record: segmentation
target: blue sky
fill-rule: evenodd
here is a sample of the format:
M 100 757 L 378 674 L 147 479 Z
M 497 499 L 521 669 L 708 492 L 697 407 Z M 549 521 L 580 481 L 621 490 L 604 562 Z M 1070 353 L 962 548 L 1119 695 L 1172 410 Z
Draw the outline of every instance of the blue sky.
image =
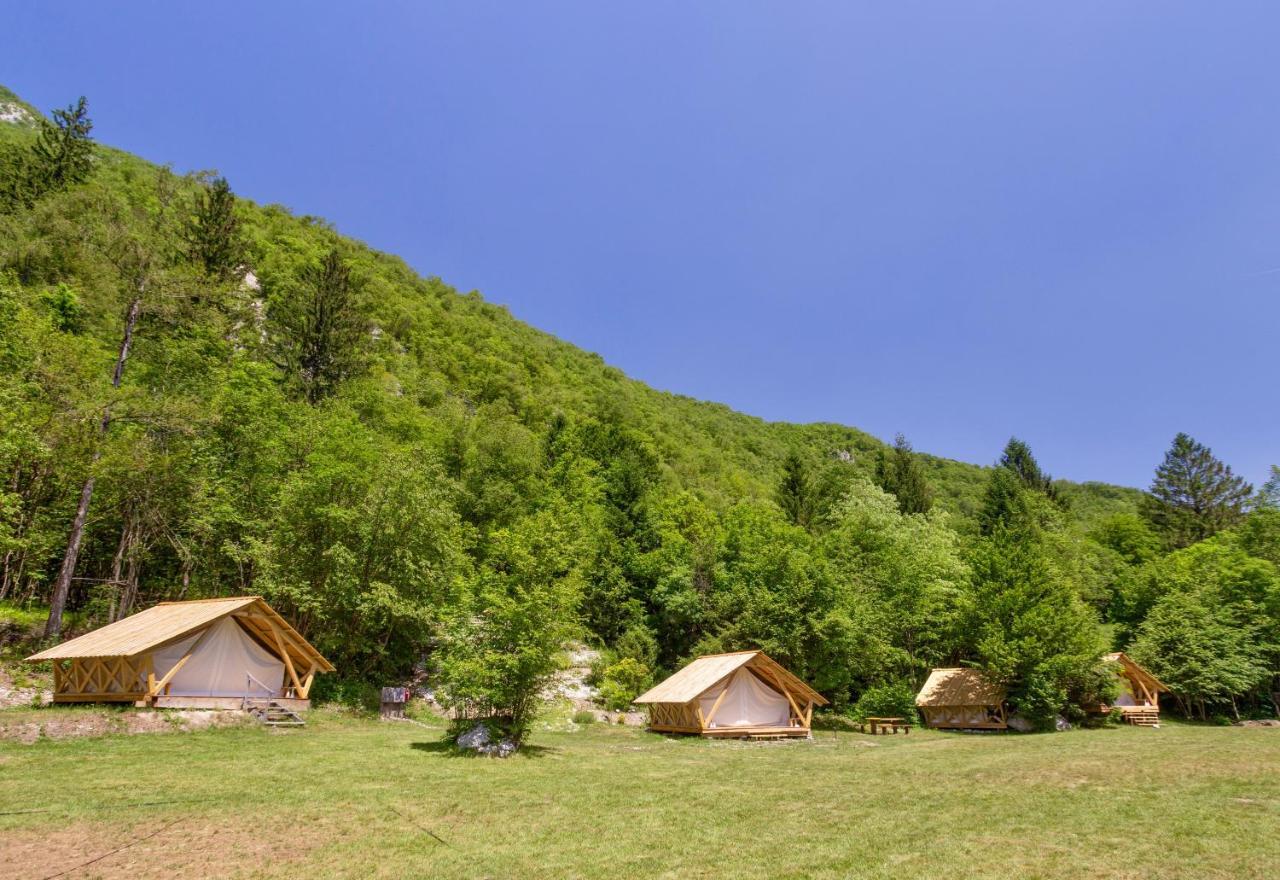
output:
M 887 438 L 903 430 L 920 450 L 988 464 L 1012 433 L 1026 439 L 1052 474 L 1144 486 L 1175 432 L 1188 431 L 1256 483 L 1280 457 L 1275 333 L 1280 313 L 1280 86 L 1274 46 L 1280 15 L 1277 3 L 776 2 L 466 3 L 328 3 L 6 4 L 1 81 L 44 110 L 88 94 L 100 139 L 180 170 L 218 168 L 242 195 L 329 218 L 341 229 L 465 290 L 477 289 L 528 322 L 593 351 L 647 383 L 773 419 L 849 423 Z

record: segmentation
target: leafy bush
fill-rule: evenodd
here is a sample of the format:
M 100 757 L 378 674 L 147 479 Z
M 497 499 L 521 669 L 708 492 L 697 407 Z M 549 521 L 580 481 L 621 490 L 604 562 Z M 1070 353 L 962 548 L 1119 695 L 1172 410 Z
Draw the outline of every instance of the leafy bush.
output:
M 917 690 L 909 681 L 901 680 L 886 684 L 873 686 L 862 693 L 850 712 L 854 719 L 861 722 L 870 717 L 901 717 L 911 720 L 916 719 L 915 698 Z
M 596 719 L 594 713 L 588 710 L 577 710 L 572 716 L 572 720 L 575 724 L 584 725 L 588 725 L 594 723 Z
M 380 705 L 381 695 L 380 688 L 365 680 L 338 677 L 333 675 L 316 676 L 310 695 L 314 704 L 331 703 L 369 712 L 378 712 Z
M 647 689 L 652 680 L 652 673 L 647 666 L 628 656 L 604 669 L 599 686 L 599 699 L 606 707 L 613 710 L 622 710 L 630 706 L 633 699 Z

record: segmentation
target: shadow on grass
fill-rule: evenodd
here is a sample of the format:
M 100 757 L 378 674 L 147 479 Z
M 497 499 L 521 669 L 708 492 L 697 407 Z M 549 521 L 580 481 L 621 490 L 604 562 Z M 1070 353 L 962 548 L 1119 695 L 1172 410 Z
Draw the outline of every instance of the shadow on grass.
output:
M 416 742 L 410 743 L 410 748 L 417 751 L 435 754 L 450 758 L 473 759 L 488 759 L 492 756 L 480 754 L 472 750 L 459 749 L 449 743 L 442 741 Z M 510 758 L 538 758 L 551 754 L 558 753 L 560 749 L 544 746 L 524 744 Z

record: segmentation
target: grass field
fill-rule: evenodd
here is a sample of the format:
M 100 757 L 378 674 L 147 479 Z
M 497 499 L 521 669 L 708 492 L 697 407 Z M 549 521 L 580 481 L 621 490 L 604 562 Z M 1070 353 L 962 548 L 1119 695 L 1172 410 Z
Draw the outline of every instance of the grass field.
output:
M 458 757 L 441 746 L 439 730 L 315 712 L 307 729 L 283 733 L 248 727 L 181 733 L 0 743 L 0 876 L 16 878 L 75 877 L 354 877 L 509 878 L 515 877 L 970 878 L 1274 878 L 1280 868 L 1280 730 L 1167 726 L 1160 730 L 1120 729 L 1033 736 L 965 736 L 918 731 L 906 738 L 820 733 L 813 743 L 757 744 L 668 739 L 631 729 L 591 725 L 577 731 L 539 732 L 528 750 L 507 761 Z M 133 845 L 84 867 L 74 867 L 133 841 Z

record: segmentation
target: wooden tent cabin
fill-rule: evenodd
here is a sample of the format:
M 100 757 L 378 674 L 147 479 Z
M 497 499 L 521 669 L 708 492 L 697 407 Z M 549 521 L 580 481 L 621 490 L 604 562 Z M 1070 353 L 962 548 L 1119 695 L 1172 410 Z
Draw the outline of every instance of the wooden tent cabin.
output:
M 701 656 L 633 701 L 649 707 L 649 729 L 660 732 L 696 734 L 707 737 L 809 737 L 813 706 L 828 704 L 826 699 L 760 650 Z
M 316 673 L 335 671 L 333 666 L 259 596 L 163 603 L 29 657 L 28 661 L 52 661 L 55 702 L 132 702 L 144 706 L 195 708 L 242 708 L 247 700 L 273 700 L 290 709 L 308 709 L 310 689 Z
M 933 670 L 915 700 L 926 726 L 939 729 L 1008 729 L 1004 691 L 992 683 L 977 670 L 965 668 L 939 668 Z
M 1112 708 L 1119 709 L 1127 723 L 1143 726 L 1153 726 L 1159 723 L 1159 693 L 1168 691 L 1167 687 L 1151 673 L 1121 651 L 1103 655 L 1103 660 L 1113 665 L 1120 680 L 1121 690 Z

